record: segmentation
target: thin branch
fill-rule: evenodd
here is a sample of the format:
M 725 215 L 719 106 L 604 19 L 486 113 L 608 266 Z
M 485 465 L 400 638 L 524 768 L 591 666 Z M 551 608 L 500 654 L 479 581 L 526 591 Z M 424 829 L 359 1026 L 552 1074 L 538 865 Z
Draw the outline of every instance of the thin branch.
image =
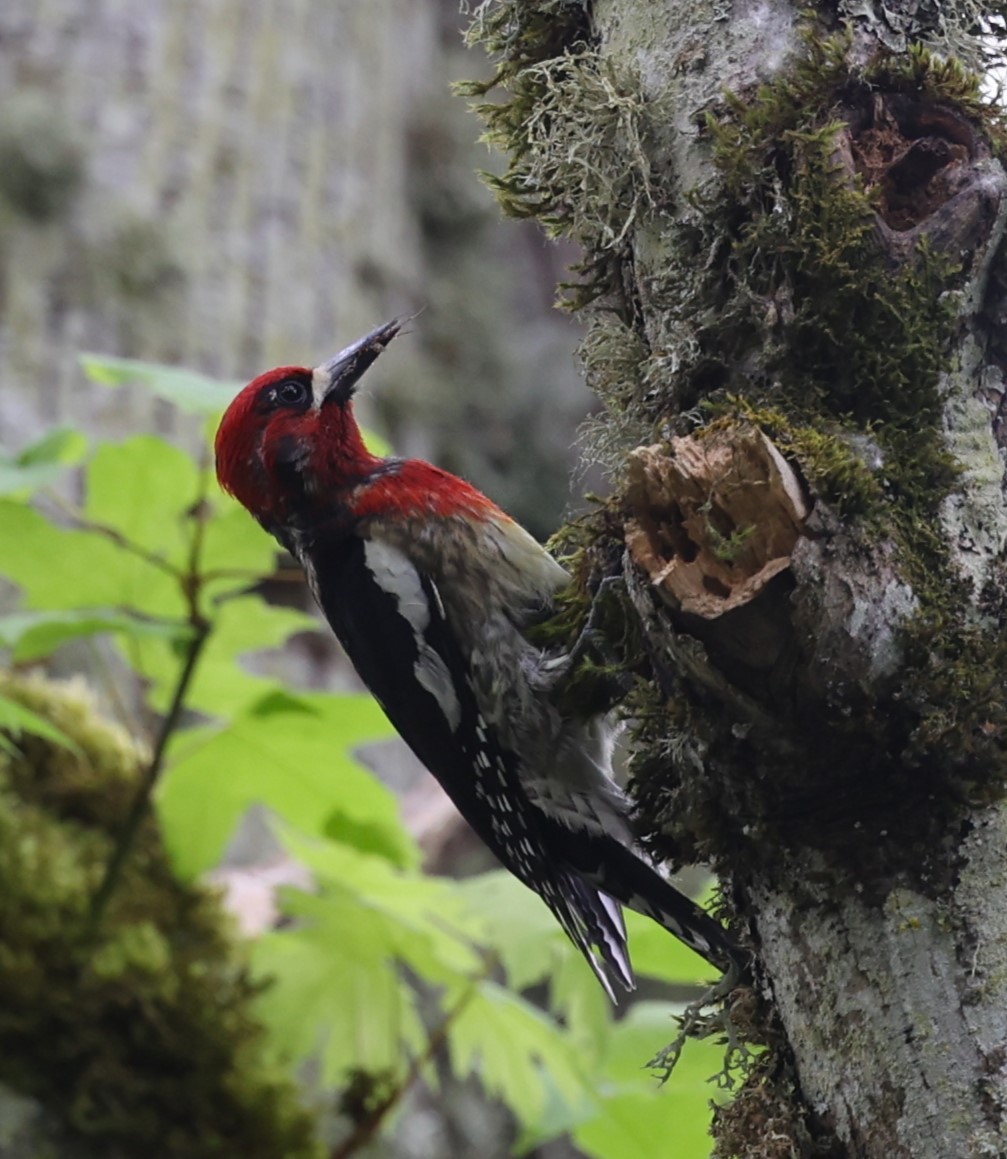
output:
M 134 799 L 100 884 L 92 900 L 89 915 L 89 927 L 92 937 L 98 930 L 109 902 L 120 880 L 125 863 L 133 847 L 164 764 L 168 744 L 178 725 L 187 694 L 195 674 L 199 660 L 212 628 L 212 622 L 202 614 L 199 603 L 203 580 L 199 568 L 204 539 L 206 522 L 203 508 L 207 474 L 204 468 L 201 481 L 204 485 L 200 496 L 192 508 L 193 532 L 185 571 L 172 570 L 179 583 L 188 606 L 188 622 L 192 632 L 189 638 L 169 707 L 158 731 L 151 758 L 142 776 L 140 787 Z M 137 550 L 137 546 L 124 539 L 127 550 Z
M 149 551 L 131 540 L 113 527 L 90 520 L 77 508 L 55 493 L 47 491 L 42 496 L 63 514 L 73 521 L 77 530 L 81 530 L 98 535 L 108 540 L 121 549 L 144 561 L 182 583 L 186 577 L 184 572 L 161 556 Z
M 193 633 L 188 642 L 170 706 L 159 729 L 151 759 L 143 773 L 140 787 L 134 799 L 101 882 L 92 900 L 89 915 L 89 926 L 92 933 L 98 930 L 110 899 L 119 882 L 125 862 L 134 845 L 140 826 L 146 814 L 152 794 L 162 769 L 168 743 L 176 727 L 203 648 L 210 634 L 211 626 L 207 620 L 201 620 L 193 625 Z
M 452 1026 L 475 996 L 480 983 L 488 977 L 497 964 L 496 954 L 488 954 L 482 971 L 469 980 L 468 984 L 453 1006 L 446 1012 L 440 1022 L 431 1032 L 423 1051 L 412 1059 L 400 1083 L 368 1114 L 354 1128 L 350 1135 L 340 1143 L 330 1152 L 329 1159 L 347 1159 L 371 1142 L 377 1134 L 390 1113 L 409 1092 L 419 1079 L 424 1068 L 431 1062 L 446 1043 Z

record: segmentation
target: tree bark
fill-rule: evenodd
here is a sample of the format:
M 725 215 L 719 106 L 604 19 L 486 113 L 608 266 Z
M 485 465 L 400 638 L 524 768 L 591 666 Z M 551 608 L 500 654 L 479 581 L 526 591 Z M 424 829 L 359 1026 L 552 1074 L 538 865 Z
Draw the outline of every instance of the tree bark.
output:
M 619 559 L 644 651 L 625 660 L 643 675 L 633 769 L 642 822 L 669 859 L 710 858 L 757 958 L 756 1007 L 742 1001 L 749 1036 L 768 1045 L 732 1106 L 717 1115 L 718 1155 L 817 1155 L 923 1159 L 1007 1154 L 1007 866 L 1005 653 L 1004 348 L 997 334 L 1007 279 L 1002 248 L 1007 196 L 1000 133 L 966 74 L 981 61 L 969 4 L 943 4 L 935 17 L 916 5 L 819 4 L 817 18 L 781 0 L 729 4 L 598 0 L 591 6 L 506 0 L 480 11 L 476 30 L 500 63 L 506 110 L 483 110 L 512 163 L 497 189 L 505 207 L 585 246 L 584 280 L 574 299 L 592 314 L 583 354 L 587 377 L 607 405 L 589 449 L 611 469 L 616 493 L 583 544 L 597 576 Z

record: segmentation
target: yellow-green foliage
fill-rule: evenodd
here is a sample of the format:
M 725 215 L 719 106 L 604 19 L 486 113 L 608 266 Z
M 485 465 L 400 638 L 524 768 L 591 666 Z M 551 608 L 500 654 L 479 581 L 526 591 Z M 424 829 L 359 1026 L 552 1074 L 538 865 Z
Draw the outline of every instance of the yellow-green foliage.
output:
M 0 1081 L 43 1102 L 72 1138 L 88 1140 L 103 1156 L 197 1159 L 235 1156 L 280 1159 L 315 1156 L 311 1117 L 300 1107 L 294 1090 L 262 1057 L 262 1033 L 251 1008 L 257 992 L 217 898 L 203 888 L 179 884 L 166 861 L 154 821 L 148 821 L 99 932 L 88 931 L 88 906 L 136 788 L 141 755 L 126 735 L 99 718 L 81 689 L 4 677 L 1 691 L 53 722 L 77 745 L 77 752 L 26 734 L 16 737 L 16 752 L 0 754 Z

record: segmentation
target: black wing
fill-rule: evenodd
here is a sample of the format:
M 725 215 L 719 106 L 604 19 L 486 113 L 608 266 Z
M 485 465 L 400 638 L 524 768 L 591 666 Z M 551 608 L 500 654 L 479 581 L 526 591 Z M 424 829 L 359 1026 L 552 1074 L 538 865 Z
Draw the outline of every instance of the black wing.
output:
M 373 542 L 354 536 L 312 547 L 305 561 L 319 605 L 358 673 L 409 747 L 441 784 L 468 823 L 507 869 L 544 899 L 612 996 L 612 978 L 627 988 L 634 986 L 619 906 L 582 875 L 564 855 L 562 847 L 580 838 L 530 803 L 520 780 L 518 758 L 501 745 L 495 729 L 480 713 L 468 664 L 445 618 L 442 602 L 433 582 L 396 553 L 405 566 L 400 575 L 375 566 Z

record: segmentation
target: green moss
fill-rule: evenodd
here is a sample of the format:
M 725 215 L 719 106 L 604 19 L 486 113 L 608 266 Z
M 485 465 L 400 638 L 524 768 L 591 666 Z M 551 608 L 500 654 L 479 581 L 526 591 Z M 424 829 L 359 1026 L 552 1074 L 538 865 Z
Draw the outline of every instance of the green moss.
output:
M 948 105 L 996 139 L 1000 124 L 980 98 L 977 78 L 917 46 L 901 59 L 882 57 L 858 76 L 845 67 L 846 38 L 808 41 L 808 56 L 784 82 L 761 89 L 752 104 L 732 102 L 726 115 L 710 125 L 714 160 L 723 177 L 725 198 L 711 228 L 728 228 L 731 267 L 708 295 L 730 293 L 733 336 L 719 371 L 729 390 L 712 391 L 713 412 L 731 411 L 757 422 L 799 466 L 815 491 L 847 517 L 864 516 L 864 531 L 875 542 L 889 538 L 896 546 L 899 569 L 919 599 L 920 613 L 905 633 L 904 697 L 883 709 L 904 723 L 894 730 L 887 721 L 875 736 L 889 761 L 943 763 L 974 778 L 1002 777 L 1002 689 L 1007 673 L 1002 649 L 980 645 L 983 632 L 971 614 L 969 593 L 952 570 L 939 517 L 940 504 L 957 484 L 958 469 L 943 440 L 941 378 L 947 370 L 960 306 L 953 289 L 960 279 L 959 258 L 934 254 L 924 245 L 898 267 L 889 264 L 875 238 L 878 190 L 837 169 L 837 135 L 846 124 L 832 119 L 833 107 L 857 105 L 878 92 L 908 94 L 925 103 Z M 698 340 L 702 348 L 725 342 L 723 330 L 715 325 Z M 751 364 L 756 343 L 761 373 L 741 380 L 735 368 Z M 784 310 L 766 325 L 766 303 L 784 302 Z
M 834 10 L 838 24 L 870 28 L 890 49 L 900 52 L 915 44 L 921 44 L 942 57 L 963 60 L 973 72 L 990 73 L 1004 65 L 1007 48 L 1007 7 L 1002 0 L 958 0 L 953 4 L 930 3 L 893 6 L 882 0 L 832 0 L 825 8 Z
M 507 0 L 487 7 L 501 24 L 476 31 L 494 54 L 502 102 L 482 107 L 491 139 L 508 153 L 508 169 L 495 185 L 508 213 L 537 217 L 551 233 L 574 237 L 584 248 L 584 285 L 572 304 L 595 303 L 582 355 L 588 378 L 606 409 L 589 427 L 586 456 L 604 464 L 619 485 L 628 448 L 733 423 L 758 424 L 795 465 L 819 501 L 841 517 L 848 542 L 887 553 L 919 602 L 919 613 L 900 641 L 904 664 L 899 695 L 878 699 L 837 682 L 787 727 L 806 728 L 810 753 L 799 743 L 792 771 L 773 767 L 771 793 L 759 778 L 739 781 L 736 770 L 760 767 L 732 696 L 779 711 L 774 690 L 730 661 L 743 686 L 713 694 L 685 676 L 665 673 L 665 693 L 643 690 L 634 769 L 645 816 L 673 836 L 667 852 L 712 856 L 757 841 L 761 816 L 779 816 L 817 780 L 821 793 L 835 774 L 816 763 L 826 732 L 834 767 L 859 768 L 871 784 L 887 784 L 891 809 L 923 785 L 943 802 L 959 800 L 968 785 L 1000 783 L 1007 660 L 990 644 L 950 563 L 939 509 L 960 478 L 944 439 L 942 384 L 957 334 L 961 304 L 956 288 L 969 276 L 958 254 L 935 253 L 923 242 L 896 260 L 879 241 L 879 219 L 891 210 L 883 160 L 863 128 L 915 131 L 896 122 L 901 109 L 953 110 L 974 136 L 1000 148 L 1000 116 L 981 98 L 977 77 L 922 45 L 858 64 L 851 34 L 826 35 L 809 26 L 802 56 L 768 84 L 726 98 L 705 121 L 713 177 L 696 190 L 687 212 L 667 213 L 668 180 L 649 162 L 658 110 L 642 98 L 634 76 L 614 77 L 572 7 Z M 620 519 L 595 527 L 590 566 L 618 555 L 624 540 Z M 622 661 L 632 671 L 647 665 L 638 647 L 628 647 Z M 639 269 L 628 240 L 644 241 L 647 269 Z M 850 808 L 856 813 L 870 798 L 853 785 Z M 585 612 L 581 599 L 566 626 L 575 632 Z M 746 817 L 747 838 L 733 831 L 732 817 Z M 569 147 L 576 133 L 588 142 L 581 154 Z M 889 120 L 874 123 L 881 100 Z M 637 293 L 646 291 L 647 326 Z
M 468 44 L 482 46 L 496 66 L 492 79 L 486 82 L 469 82 L 463 87 L 466 91 L 484 95 L 499 85 L 509 85 L 528 67 L 561 54 L 566 48 L 590 40 L 590 21 L 584 0 L 487 0 L 478 5 L 466 37 Z
M 504 175 L 483 174 L 507 214 L 516 218 L 539 217 L 549 213 L 558 221 L 557 199 L 549 195 L 549 183 L 538 168 L 534 125 L 542 126 L 541 109 L 553 102 L 556 89 L 569 81 L 579 67 L 579 56 L 589 53 L 589 26 L 583 6 L 574 0 L 510 0 L 481 4 L 467 32 L 467 43 L 483 46 L 494 67 L 492 78 L 485 82 L 464 82 L 456 86 L 458 92 L 473 99 L 473 107 L 486 125 L 484 140 L 500 149 L 508 161 Z M 490 102 L 479 100 L 498 88 L 507 91 L 506 100 Z
M 645 416 L 641 416 L 638 401 L 646 390 L 645 377 L 649 352 L 646 344 L 634 328 L 613 313 L 597 312 L 590 319 L 588 329 L 578 353 L 585 370 L 588 385 L 603 404 L 603 409 L 585 421 L 582 441 L 585 461 L 600 466 L 614 476 L 621 468 L 627 449 L 652 439 L 653 422 Z
M 983 77 L 953 55 L 937 53 L 924 43 L 910 44 L 905 55 L 884 55 L 878 58 L 866 72 L 866 81 L 880 89 L 916 95 L 952 107 L 984 129 L 998 150 L 1002 150 L 1005 143 L 1004 111 L 1000 104 L 983 96 Z
M 61 119 L 51 99 L 27 93 L 5 101 L 0 116 L 0 199 L 22 217 L 37 224 L 49 223 L 65 215 L 83 188 L 85 176 L 83 156 L 71 127 Z
M 836 111 L 867 107 L 880 94 L 908 94 L 925 105 L 953 107 L 982 133 L 997 136 L 999 125 L 979 97 L 976 79 L 918 47 L 901 60 L 884 57 L 860 72 L 846 64 L 847 38 L 809 38 L 807 56 L 789 75 L 743 100 L 733 99 L 708 123 L 713 160 L 722 181 L 720 199 L 696 203 L 698 225 L 682 239 L 691 258 L 713 253 L 703 280 L 688 284 L 695 339 L 666 394 L 702 406 L 686 422 L 695 434 L 728 421 L 756 422 L 800 470 L 816 495 L 844 517 L 848 535 L 895 546 L 897 567 L 919 600 L 919 612 L 902 635 L 903 667 L 899 698 L 871 704 L 849 689 L 845 712 L 810 722 L 811 729 L 829 728 L 837 765 L 843 750 L 864 768 L 906 769 L 907 782 L 891 778 L 893 806 L 917 777 L 947 803 L 962 798 L 961 776 L 972 782 L 1003 781 L 1005 650 L 982 639 L 989 627 L 978 624 L 968 592 L 952 568 L 940 519 L 940 506 L 960 476 L 943 435 L 942 376 L 949 371 L 960 306 L 955 287 L 964 279 L 959 257 L 935 254 L 923 243 L 900 264 L 890 261 L 876 239 L 880 190 L 842 164 L 841 139 L 848 123 Z M 728 764 L 752 759 L 742 745 L 727 745 L 711 726 L 710 709 L 693 695 L 681 727 L 717 749 Z M 659 428 L 668 421 L 653 398 L 643 396 L 636 405 Z M 667 781 L 660 746 L 638 766 Z M 724 816 L 702 823 L 702 809 L 691 799 L 690 819 L 712 837 Z M 733 804 L 750 815 L 762 811 L 755 800 L 739 800 Z
M 142 756 L 126 736 L 99 719 L 79 690 L 4 677 L 2 691 L 54 722 L 78 745 L 78 753 L 27 735 L 16 738 L 18 752 L 0 757 L 0 1081 L 43 1102 L 64 1124 L 70 1140 L 89 1143 L 107 1157 L 145 1155 L 166 1159 L 240 1155 L 268 1159 L 317 1155 L 311 1117 L 303 1110 L 289 1081 L 265 1061 L 263 1035 L 252 1008 L 260 986 L 250 978 L 240 947 L 215 896 L 203 888 L 179 883 L 170 870 L 153 820 L 147 823 L 98 935 L 88 932 L 88 906 L 132 797 Z
M 833 422 L 831 429 L 802 424 L 791 419 L 782 409 L 760 405 L 739 396 L 729 396 L 707 407 L 714 419 L 703 426 L 700 433 L 705 436 L 739 424 L 755 425 L 763 431 L 789 460 L 798 464 L 813 492 L 835 506 L 843 515 L 856 517 L 882 512 L 886 503 L 884 488 L 874 469 L 881 452 L 872 439 L 869 428 L 856 437 Z
M 875 238 L 878 191 L 840 168 L 840 137 L 846 126 L 832 114 L 837 102 L 865 100 L 877 81 L 852 77 L 842 64 L 845 38 L 810 42 L 809 58 L 776 86 L 763 86 L 750 104 L 735 101 L 722 119 L 709 121 L 714 163 L 723 180 L 723 200 L 706 225 L 730 238 L 729 256 L 705 288 L 707 298 L 733 296 L 728 346 L 719 369 L 721 379 L 735 378 L 734 387 L 780 409 L 801 424 L 866 431 L 893 451 L 888 464 L 889 481 L 903 494 L 923 481 L 936 503 L 954 481 L 954 467 L 940 445 L 938 378 L 946 364 L 958 303 L 946 291 L 960 268 L 922 246 L 913 259 L 893 269 Z M 756 343 L 761 350 L 759 376 L 738 379 L 737 366 Z M 708 351 L 726 336 L 716 322 L 698 340 Z M 706 380 L 716 379 L 708 360 L 703 369 Z M 922 83 L 914 72 L 905 85 Z

